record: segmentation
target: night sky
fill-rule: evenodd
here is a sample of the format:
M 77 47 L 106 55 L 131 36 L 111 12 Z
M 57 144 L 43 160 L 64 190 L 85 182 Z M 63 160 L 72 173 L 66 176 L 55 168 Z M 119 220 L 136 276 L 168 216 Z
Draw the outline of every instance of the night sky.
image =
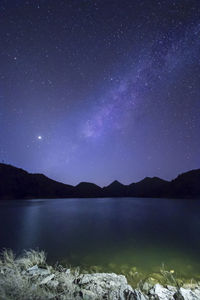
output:
M 116 179 L 125 184 L 140 180 L 146 176 L 158 176 L 165 179 L 172 179 L 179 173 L 200 167 L 200 1 L 185 0 L 59 0 L 5 0 L 0 2 L 0 160 L 25 169 L 31 172 L 40 172 L 54 179 L 75 185 L 82 181 L 89 181 L 104 186 Z

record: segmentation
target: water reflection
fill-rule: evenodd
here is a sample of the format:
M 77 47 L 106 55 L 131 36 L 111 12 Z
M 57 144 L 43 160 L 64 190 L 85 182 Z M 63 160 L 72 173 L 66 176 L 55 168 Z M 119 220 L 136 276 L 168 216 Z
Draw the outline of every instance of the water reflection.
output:
M 96 265 L 107 266 L 111 264 L 118 266 L 126 265 L 135 266 L 147 271 L 152 271 L 161 266 L 163 262 L 171 268 L 176 268 L 187 274 L 200 271 L 200 266 L 198 256 L 200 249 L 199 235 L 200 231 L 200 201 L 168 199 L 109 198 L 111 199 L 59 199 L 43 200 L 9 201 L 0 203 L 0 248 L 11 248 L 19 253 L 23 249 L 37 248 L 46 250 L 50 261 L 64 261 L 76 265 Z

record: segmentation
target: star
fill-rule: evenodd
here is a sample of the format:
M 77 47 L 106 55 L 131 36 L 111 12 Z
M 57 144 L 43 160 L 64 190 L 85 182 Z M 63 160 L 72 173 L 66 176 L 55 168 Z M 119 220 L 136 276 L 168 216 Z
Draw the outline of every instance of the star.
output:
M 38 138 L 38 140 L 42 140 L 42 136 L 40 135 L 36 138 Z

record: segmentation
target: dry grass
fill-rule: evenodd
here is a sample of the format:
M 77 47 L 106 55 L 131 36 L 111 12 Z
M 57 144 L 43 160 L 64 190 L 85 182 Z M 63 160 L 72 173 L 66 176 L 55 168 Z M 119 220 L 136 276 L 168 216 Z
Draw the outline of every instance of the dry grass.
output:
M 162 275 L 164 283 L 166 284 L 164 285 L 170 285 L 174 286 L 178 288 L 180 288 L 179 282 L 177 278 L 176 278 L 174 274 L 174 270 L 169 271 L 168 272 L 165 268 L 164 264 L 163 264 L 160 270 L 160 274 Z
M 14 265 L 15 258 L 14 253 L 10 250 L 8 250 L 4 249 L 6 250 L 2 251 L 0 259 L 0 267 L 5 266 L 10 266 L 10 267 Z
M 1 253 L 0 264 L 0 298 L 10 300 L 16 299 L 17 300 L 21 300 L 34 299 L 32 300 L 41 299 L 51 299 L 52 294 L 45 288 L 33 283 L 31 279 L 22 271 L 32 266 L 38 264 L 45 264 L 46 258 L 44 252 L 30 251 L 26 251 L 23 257 L 16 259 L 15 256 L 11 250 L 5 250 Z
M 39 252 L 34 250 L 25 251 L 23 256 L 16 258 L 11 250 L 5 250 L 1 253 L 0 260 L 0 299 L 13 300 L 44 300 L 48 299 L 67 300 L 71 299 L 78 300 L 80 299 L 79 295 L 79 291 L 77 287 L 74 283 L 74 276 L 79 276 L 79 269 L 74 270 L 73 275 L 70 272 L 66 274 L 66 268 L 62 267 L 62 271 L 56 268 L 51 267 L 47 265 L 46 260 L 46 256 L 44 251 Z M 60 285 L 53 285 L 52 281 L 48 284 L 41 285 L 41 282 L 44 277 L 39 276 L 41 275 L 34 276 L 30 276 L 27 270 L 31 267 L 36 265 L 44 270 L 51 270 L 51 274 L 55 274 L 55 282 L 58 281 Z
M 31 267 L 35 265 L 36 265 L 39 267 L 44 267 L 47 265 L 46 262 L 46 253 L 43 251 L 30 250 L 26 251 L 25 249 L 23 256 L 17 259 L 16 262 L 19 266 L 26 269 Z

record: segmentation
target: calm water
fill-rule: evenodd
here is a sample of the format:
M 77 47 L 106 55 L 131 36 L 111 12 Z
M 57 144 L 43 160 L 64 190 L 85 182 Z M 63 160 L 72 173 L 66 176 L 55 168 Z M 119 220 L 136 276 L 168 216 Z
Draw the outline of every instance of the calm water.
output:
M 188 277 L 200 274 L 200 200 L 154 199 L 122 198 L 107 198 L 105 199 L 70 199 L 14 201 L 0 202 L 0 248 L 10 248 L 19 253 L 24 249 L 34 248 L 44 249 L 48 254 L 48 261 L 53 262 L 57 261 L 73 265 L 90 266 L 99 266 L 105 271 L 125 272 L 130 268 L 136 268 L 140 271 L 147 272 L 157 271 L 164 262 L 167 269 L 172 269 Z

